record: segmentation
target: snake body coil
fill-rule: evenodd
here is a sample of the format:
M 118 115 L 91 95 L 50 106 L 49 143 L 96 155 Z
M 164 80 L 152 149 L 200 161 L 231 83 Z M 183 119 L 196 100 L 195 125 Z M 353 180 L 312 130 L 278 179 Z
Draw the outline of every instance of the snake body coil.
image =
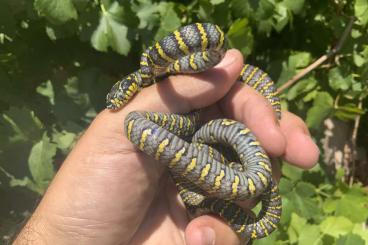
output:
M 255 239 L 264 237 L 271 233 L 279 222 L 281 213 L 281 198 L 278 192 L 278 188 L 272 179 L 272 173 L 270 160 L 254 136 L 246 126 L 236 121 L 228 119 L 219 119 L 208 122 L 199 129 L 198 113 L 182 115 L 148 112 L 132 112 L 125 118 L 125 131 L 129 140 L 135 144 L 141 150 L 167 166 L 177 185 L 180 194 L 189 212 L 195 215 L 206 213 L 215 213 L 224 218 L 238 235 L 244 239 L 250 238 Z M 139 90 L 156 82 L 157 78 L 172 74 L 201 72 L 217 64 L 224 57 L 225 35 L 217 25 L 196 23 L 183 27 L 169 35 L 146 50 L 142 55 L 139 70 L 129 75 L 114 85 L 107 97 L 107 108 L 116 109 L 128 102 Z M 273 82 L 266 73 L 256 67 L 245 64 L 237 81 L 252 87 L 262 94 L 271 104 L 279 119 L 281 115 L 280 101 L 277 96 Z M 249 199 L 260 195 L 262 202 L 262 209 L 256 218 L 249 217 L 234 201 Z M 182 140 L 191 137 L 189 141 Z

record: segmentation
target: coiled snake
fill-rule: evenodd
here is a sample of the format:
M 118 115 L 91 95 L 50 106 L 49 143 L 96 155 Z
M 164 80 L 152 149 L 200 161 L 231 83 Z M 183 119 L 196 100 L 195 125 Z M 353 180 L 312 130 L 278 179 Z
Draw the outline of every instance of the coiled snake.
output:
M 206 213 L 214 213 L 221 216 L 243 240 L 261 238 L 270 234 L 276 227 L 280 220 L 281 212 L 281 198 L 278 192 L 278 188 L 272 179 L 272 173 L 270 160 L 254 136 L 246 126 L 236 121 L 228 119 L 217 119 L 209 122 L 199 128 L 198 121 L 199 112 L 186 115 L 182 115 L 148 112 L 132 112 L 125 118 L 125 131 L 128 139 L 136 145 L 139 149 L 167 166 L 169 171 L 177 185 L 179 193 L 189 212 L 194 215 Z M 195 73 L 203 71 L 217 64 L 223 57 L 225 50 L 225 37 L 223 32 L 218 26 L 208 23 L 198 23 L 185 26 L 167 36 L 147 49 L 141 56 L 140 69 L 127 76 L 115 84 L 107 96 L 107 109 L 117 109 L 128 102 L 139 90 L 156 82 L 161 77 L 181 73 Z M 280 101 L 276 94 L 273 82 L 267 74 L 256 67 L 246 64 L 241 71 L 238 81 L 254 88 L 270 102 L 279 119 L 281 116 Z M 253 218 L 246 214 L 244 210 L 233 202 L 252 198 L 260 195 L 262 203 L 262 208 L 257 217 Z

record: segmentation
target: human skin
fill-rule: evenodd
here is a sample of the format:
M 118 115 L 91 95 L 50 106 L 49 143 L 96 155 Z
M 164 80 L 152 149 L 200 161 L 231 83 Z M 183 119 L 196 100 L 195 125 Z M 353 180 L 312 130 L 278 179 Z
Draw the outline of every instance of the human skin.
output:
M 187 215 L 173 184 L 164 167 L 134 147 L 125 137 L 123 125 L 125 116 L 132 110 L 155 111 L 175 113 L 185 113 L 204 107 L 202 114 L 204 119 L 221 118 L 232 118 L 246 124 L 253 132 L 271 157 L 281 157 L 291 164 L 306 169 L 313 167 L 318 159 L 319 150 L 310 137 L 307 128 L 302 120 L 289 112 L 283 112 L 281 121 L 277 121 L 271 107 L 265 99 L 251 88 L 235 83 L 243 64 L 242 54 L 235 50 L 229 50 L 222 61 L 214 68 L 196 75 L 182 75 L 172 76 L 159 83 L 143 89 L 133 100 L 120 110 L 115 112 L 103 110 L 95 119 L 79 140 L 57 173 L 35 211 L 15 240 L 14 244 L 171 244 L 187 244 L 191 245 L 212 244 L 239 244 L 239 239 L 227 224 L 217 217 L 206 215 L 190 220 Z

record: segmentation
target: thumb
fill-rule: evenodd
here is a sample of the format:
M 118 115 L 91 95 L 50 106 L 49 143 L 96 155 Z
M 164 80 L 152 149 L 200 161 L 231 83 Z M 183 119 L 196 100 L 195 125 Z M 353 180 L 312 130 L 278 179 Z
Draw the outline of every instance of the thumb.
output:
M 236 234 L 230 227 L 230 226 L 220 219 L 209 215 L 205 215 L 194 219 L 190 222 L 186 229 L 185 234 L 186 244 L 191 245 L 220 245 L 224 244 L 231 245 L 238 245 L 242 243 L 239 238 Z

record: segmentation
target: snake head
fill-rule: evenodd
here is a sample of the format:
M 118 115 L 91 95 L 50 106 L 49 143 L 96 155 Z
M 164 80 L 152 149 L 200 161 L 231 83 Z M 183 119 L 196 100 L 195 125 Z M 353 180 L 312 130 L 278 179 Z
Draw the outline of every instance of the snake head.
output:
M 123 79 L 114 84 L 114 85 L 111 89 L 106 98 L 106 108 L 114 110 L 118 109 L 122 106 L 129 102 L 130 99 L 137 93 L 139 89 L 137 81 L 130 75 Z

